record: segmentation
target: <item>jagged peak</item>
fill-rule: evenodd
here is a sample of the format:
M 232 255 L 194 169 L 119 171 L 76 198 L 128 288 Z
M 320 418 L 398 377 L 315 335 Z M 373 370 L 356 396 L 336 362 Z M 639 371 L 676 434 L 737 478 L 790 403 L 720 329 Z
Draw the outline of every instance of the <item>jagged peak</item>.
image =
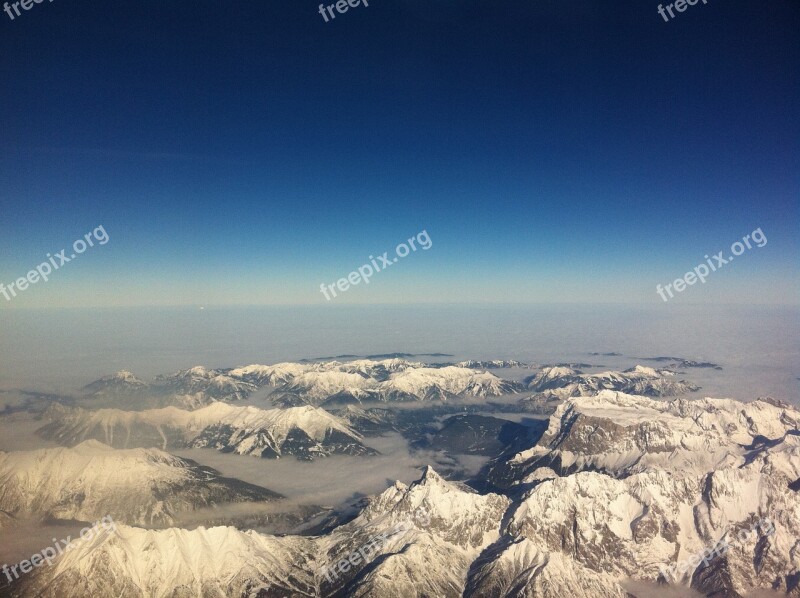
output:
M 422 476 L 412 485 L 417 485 L 426 486 L 431 485 L 450 486 L 449 482 L 448 482 L 437 473 L 431 465 L 426 465 L 422 471 Z

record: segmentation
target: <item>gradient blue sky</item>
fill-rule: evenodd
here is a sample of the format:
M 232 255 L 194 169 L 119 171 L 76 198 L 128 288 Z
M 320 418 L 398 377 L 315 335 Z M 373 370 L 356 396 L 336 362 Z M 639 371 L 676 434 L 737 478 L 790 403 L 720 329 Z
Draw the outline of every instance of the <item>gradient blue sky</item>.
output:
M 683 303 L 799 303 L 800 204 L 800 4 L 793 0 L 708 0 L 664 23 L 654 2 L 559 0 L 476 2 L 472 0 L 372 0 L 326 24 L 309 1 L 124 2 L 58 0 L 39 4 L 13 21 L 0 12 L 0 282 L 9 283 L 102 223 L 111 239 L 11 301 L 0 298 L 0 309 L 54 306 L 284 304 L 324 303 L 319 283 L 332 282 L 425 228 L 434 244 L 336 299 L 340 303 L 486 302 L 660 302 L 654 285 L 670 281 L 760 226 L 769 241 L 676 298 Z

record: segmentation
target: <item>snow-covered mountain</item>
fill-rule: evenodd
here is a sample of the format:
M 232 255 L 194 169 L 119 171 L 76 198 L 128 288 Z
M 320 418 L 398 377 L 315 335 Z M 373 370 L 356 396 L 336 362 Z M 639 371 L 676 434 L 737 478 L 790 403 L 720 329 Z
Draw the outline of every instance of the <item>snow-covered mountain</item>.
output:
M 114 596 L 160 598 L 183 596 L 330 596 L 334 594 L 353 596 L 459 596 L 470 565 L 484 548 L 500 538 L 501 521 L 510 504 L 509 499 L 495 494 L 481 495 L 465 487 L 445 481 L 429 467 L 419 481 L 407 486 L 399 482 L 371 500 L 356 518 L 327 535 L 315 538 L 292 536 L 276 537 L 227 527 L 150 531 L 118 525 L 116 530 L 69 550 L 52 568 L 43 567 L 12 589 L 12 595 L 70 598 L 89 596 Z M 340 572 L 337 565 L 367 545 L 371 548 L 361 552 L 369 558 Z
M 800 593 L 800 412 L 788 406 L 761 401 L 749 403 L 718 399 L 659 401 L 605 390 L 594 397 L 569 398 L 550 419 L 548 428 L 535 446 L 495 465 L 489 474 L 492 483 L 524 492 L 521 501 L 514 506 L 505 538 L 484 555 L 464 595 L 489 596 L 553 596 L 568 593 L 579 596 L 625 597 L 625 579 L 660 580 L 662 566 L 668 569 L 727 539 L 733 548 L 706 563 L 692 563 L 676 581 L 711 595 L 738 597 L 755 587 Z M 742 543 L 730 541 L 737 533 L 755 526 L 758 531 Z M 768 518 L 774 524 L 775 534 L 766 534 L 756 524 Z
M 104 377 L 84 387 L 84 398 L 93 400 L 92 406 L 138 409 L 171 406 L 188 409 L 200 408 L 214 401 L 235 401 L 244 399 L 257 389 L 268 386 L 277 387 L 274 404 L 285 406 L 330 403 L 357 403 L 369 400 L 385 401 L 400 400 L 444 400 L 458 396 L 492 396 L 522 391 L 523 387 L 517 383 L 503 380 L 482 370 L 516 365 L 518 362 L 465 362 L 463 367 L 446 364 L 431 366 L 401 358 L 391 358 L 382 360 L 360 359 L 346 362 L 332 361 L 323 362 L 281 363 L 273 365 L 255 364 L 228 369 L 209 369 L 197 366 L 171 374 L 158 376 L 149 384 L 124 371 Z M 478 368 L 480 363 L 485 363 L 485 368 Z
M 288 362 L 271 365 L 252 365 L 235 368 L 227 372 L 228 375 L 260 386 L 267 385 L 279 385 L 288 383 L 304 374 L 312 372 L 338 372 L 358 374 L 365 378 L 380 380 L 387 378 L 389 374 L 413 368 L 424 367 L 423 363 L 410 361 L 400 358 L 393 358 L 380 360 L 361 359 L 345 362 L 334 361 L 294 363 Z
M 399 482 L 366 501 L 357 517 L 320 537 L 275 537 L 223 528 L 150 532 L 122 527 L 115 536 L 69 553 L 51 569 L 38 569 L 17 594 L 71 598 L 79 596 L 302 596 L 449 597 L 626 598 L 629 581 L 664 582 L 724 598 L 740 598 L 755 587 L 796 595 L 800 592 L 800 414 L 789 406 L 760 400 L 752 403 L 712 399 L 665 402 L 605 390 L 596 396 L 569 399 L 550 419 L 548 428 L 534 446 L 495 466 L 490 478 L 509 489 L 508 495 L 477 492 L 461 484 L 446 481 L 428 467 L 420 480 L 408 486 Z M 711 555 L 709 548 L 728 541 L 728 549 Z
M 68 551 L 51 567 L 41 567 L 10 587 L 12 596 L 35 596 L 45 598 L 125 597 L 129 598 L 230 597 L 316 596 L 313 569 L 315 543 L 313 539 L 295 536 L 276 537 L 230 527 L 198 528 L 192 531 L 174 528 L 155 531 L 117 525 L 117 529 L 77 544 L 73 550 Z
M 393 358 L 376 361 L 368 359 L 364 359 L 356 360 L 339 364 L 334 363 L 324 365 L 325 368 L 348 373 L 355 373 L 374 380 L 383 381 L 389 379 L 392 374 L 425 367 L 424 363 L 410 361 L 399 358 Z
M 123 396 L 142 393 L 146 390 L 148 385 L 130 372 L 123 370 L 103 377 L 87 385 L 82 389 L 84 393 L 94 397 L 116 395 Z
M 610 391 L 603 391 L 594 396 L 571 398 L 561 404 L 550 418 L 548 428 L 536 445 L 494 468 L 492 480 L 502 487 L 525 482 L 526 475 L 541 467 L 549 467 L 564 474 L 585 470 L 599 470 L 620 475 L 647 471 L 690 472 L 700 475 L 739 460 L 768 439 L 780 439 L 798 429 L 800 412 L 790 407 L 759 400 L 747 403 L 727 399 L 675 400 L 669 402 Z
M 321 595 L 408 597 L 437 596 L 459 596 L 470 565 L 483 549 L 499 538 L 502 519 L 510 504 L 510 499 L 496 494 L 481 495 L 461 485 L 445 481 L 429 466 L 420 480 L 408 486 L 399 482 L 371 500 L 357 518 L 320 539 Z M 335 565 L 358 549 L 373 543 L 376 538 L 387 538 L 377 544 L 371 562 L 358 564 L 343 572 Z
M 526 389 L 537 393 L 521 401 L 521 408 L 546 413 L 551 403 L 575 396 L 587 396 L 606 389 L 647 396 L 675 396 L 698 390 L 697 386 L 676 378 L 673 371 L 637 366 L 623 372 L 612 371 L 587 375 L 567 364 L 544 367 L 524 380 L 523 384 L 499 378 L 487 370 L 493 369 L 534 367 L 517 361 L 491 360 L 429 365 L 401 358 L 380 360 L 362 359 L 345 362 L 338 361 L 287 363 L 271 365 L 254 364 L 230 369 L 209 369 L 197 366 L 168 375 L 157 376 L 152 383 L 145 383 L 129 372 L 122 371 L 89 384 L 84 389 L 86 396 L 94 400 L 93 406 L 139 409 L 174 406 L 184 409 L 198 409 L 216 401 L 235 401 L 244 399 L 259 388 L 275 387 L 270 399 L 276 406 L 291 407 L 306 405 L 339 405 L 396 401 L 443 401 L 463 397 L 490 397 L 522 392 Z
M 171 407 L 140 411 L 124 411 L 116 409 L 102 409 L 91 411 L 54 405 L 43 416 L 50 421 L 36 432 L 41 436 L 67 446 L 73 446 L 87 439 L 94 439 L 118 448 L 145 447 L 208 447 L 238 454 L 274 458 L 289 455 L 308 460 L 333 454 L 372 455 L 377 452 L 362 443 L 362 437 L 337 418 L 321 409 L 309 406 L 284 409 L 264 409 L 236 406 L 220 402 L 216 402 L 192 412 Z
M 273 365 L 262 365 L 256 364 L 235 368 L 229 371 L 228 376 L 248 382 L 258 386 L 273 385 L 277 385 L 285 383 L 309 371 L 320 369 L 320 364 L 286 362 Z
M 51 568 L 40 568 L 12 589 L 18 596 L 279 596 L 444 597 L 629 598 L 629 583 L 668 584 L 682 593 L 690 589 L 721 598 L 743 598 L 755 587 L 800 596 L 800 412 L 790 405 L 767 399 L 745 403 L 727 399 L 659 400 L 609 389 L 604 386 L 645 389 L 653 394 L 686 390 L 669 371 L 638 367 L 627 371 L 588 375 L 565 365 L 540 370 L 527 383 L 535 392 L 566 396 L 533 439 L 524 439 L 492 462 L 470 486 L 445 480 L 430 467 L 410 486 L 397 482 L 379 495 L 363 500 L 356 518 L 334 517 L 319 537 L 272 536 L 226 528 L 149 531 L 121 526 L 116 534 L 69 552 Z M 138 411 L 53 408 L 41 433 L 67 445 L 94 437 L 116 446 L 204 446 L 262 456 L 370 451 L 346 422 L 312 406 L 265 410 L 216 402 L 193 412 L 174 408 Z M 274 384 L 316 403 L 344 393 L 391 400 L 503 395 L 508 383 L 487 372 L 452 366 L 429 368 L 401 360 L 390 365 L 319 363 L 265 370 L 253 365 L 227 376 L 253 385 Z M 350 405 L 341 411 L 347 419 L 378 430 L 390 424 L 404 430 L 405 412 L 424 418 L 418 409 L 370 410 Z M 480 418 L 461 414 L 452 425 L 467 424 L 480 441 L 485 433 Z M 428 421 L 435 408 L 426 405 Z
M 798 593 L 800 537 L 800 501 L 789 485 L 800 476 L 800 445 L 796 436 L 790 436 L 778 447 L 762 450 L 750 463 L 737 463 L 700 476 L 659 471 L 635 474 L 621 479 L 587 471 L 563 477 L 554 476 L 539 483 L 513 508 L 504 540 L 493 547 L 473 571 L 466 596 L 547 596 L 626 597 L 625 580 L 670 581 L 682 587 L 690 586 L 708 596 L 742 597 L 754 588 L 769 588 L 794 595 Z M 703 562 L 694 555 L 707 555 L 722 541 L 730 542 L 730 549 Z
M 75 447 L 0 453 L 0 510 L 16 516 L 30 516 L 68 520 L 93 521 L 109 515 L 117 522 L 142 525 L 174 524 L 179 513 L 226 503 L 276 500 L 282 496 L 264 488 L 224 477 L 214 470 L 156 449 L 115 450 L 95 440 L 87 440 Z
M 161 394 L 170 393 L 178 395 L 192 395 L 196 393 L 201 393 L 210 399 L 219 400 L 240 400 L 246 397 L 258 388 L 255 384 L 230 376 L 219 370 L 209 370 L 202 366 L 196 366 L 187 370 L 183 370 L 170 375 L 157 376 L 151 386 Z
M 467 360 L 454 364 L 455 366 L 460 367 L 474 369 L 495 369 L 518 368 L 531 368 L 530 364 L 528 364 L 514 360 L 491 360 L 485 361 L 471 360 Z
M 386 376 L 369 377 L 363 372 L 346 371 L 341 369 L 306 372 L 275 390 L 282 404 L 360 403 L 370 401 L 441 401 L 462 397 L 488 397 L 520 392 L 523 387 L 517 383 L 504 380 L 486 371 L 477 371 L 466 367 L 446 366 L 441 368 L 423 367 L 408 367 L 386 372 Z
M 150 383 L 146 383 L 128 371 L 121 371 L 101 378 L 85 386 L 82 390 L 84 403 L 92 406 L 109 407 L 123 407 L 133 409 L 141 409 L 171 406 L 193 409 L 207 405 L 216 400 L 241 400 L 257 389 L 256 385 L 243 380 L 231 377 L 218 370 L 208 370 L 201 365 L 169 375 L 158 376 Z
M 636 366 L 622 372 L 610 371 L 594 374 L 585 374 L 580 371 L 567 367 L 554 366 L 545 368 L 524 380 L 528 389 L 547 397 L 562 399 L 578 396 L 589 396 L 606 389 L 638 395 L 649 396 L 676 396 L 699 390 L 698 386 L 682 380 L 678 381 L 674 379 L 674 373 L 668 370 L 658 370 L 643 366 Z

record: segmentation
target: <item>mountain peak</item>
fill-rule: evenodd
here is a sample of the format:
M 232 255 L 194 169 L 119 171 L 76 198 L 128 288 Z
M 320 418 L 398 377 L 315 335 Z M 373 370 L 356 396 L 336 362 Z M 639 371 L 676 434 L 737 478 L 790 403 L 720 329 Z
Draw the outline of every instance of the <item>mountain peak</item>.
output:
M 206 367 L 199 365 L 188 369 L 183 373 L 186 375 L 192 375 L 205 376 L 209 373 Z
M 114 449 L 108 445 L 101 442 L 95 439 L 87 439 L 78 444 L 74 447 L 75 449 L 94 450 L 112 451 Z
M 421 478 L 415 484 L 424 486 L 431 485 L 447 486 L 450 484 L 436 472 L 431 465 L 426 465 L 423 469 Z
M 627 371 L 626 369 L 626 373 L 631 373 L 654 377 L 658 377 L 660 374 L 658 371 L 651 367 L 639 365 L 637 365 Z
M 127 370 L 119 370 L 110 377 L 113 379 L 131 381 L 138 380 L 136 376 L 131 372 Z

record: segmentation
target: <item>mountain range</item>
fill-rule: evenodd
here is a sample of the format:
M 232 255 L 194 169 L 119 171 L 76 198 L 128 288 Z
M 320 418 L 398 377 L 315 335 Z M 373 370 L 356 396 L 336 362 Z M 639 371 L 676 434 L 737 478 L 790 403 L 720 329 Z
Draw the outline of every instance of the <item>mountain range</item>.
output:
M 445 480 L 429 467 L 411 486 L 398 482 L 364 502 L 355 518 L 319 536 L 272 536 L 232 528 L 145 530 L 121 525 L 116 533 L 76 548 L 51 568 L 37 569 L 12 595 L 71 596 L 248 596 L 505 597 L 628 597 L 631 583 L 696 590 L 708 595 L 738 598 L 758 587 L 792 595 L 800 594 L 800 412 L 790 406 L 772 401 L 743 402 L 719 399 L 661 401 L 605 389 L 592 396 L 570 397 L 552 414 L 545 429 L 520 451 L 518 446 L 494 460 L 471 486 Z M 730 549 L 712 554 L 708 549 L 726 541 Z M 683 571 L 673 579 L 665 577 L 664 570 Z M 769 520 L 769 531 L 758 523 Z
M 66 446 L 74 446 L 88 439 L 93 439 L 117 448 L 147 447 L 172 448 L 211 448 L 237 454 L 273 458 L 289 455 L 305 460 L 336 454 L 373 456 L 378 452 L 364 445 L 361 436 L 339 419 L 321 409 L 309 406 L 281 409 L 261 409 L 251 406 L 236 406 L 221 402 L 215 402 L 192 412 L 172 407 L 140 411 L 125 411 L 117 409 L 86 410 L 82 408 L 53 405 L 42 416 L 48 422 L 36 431 L 39 436 Z

